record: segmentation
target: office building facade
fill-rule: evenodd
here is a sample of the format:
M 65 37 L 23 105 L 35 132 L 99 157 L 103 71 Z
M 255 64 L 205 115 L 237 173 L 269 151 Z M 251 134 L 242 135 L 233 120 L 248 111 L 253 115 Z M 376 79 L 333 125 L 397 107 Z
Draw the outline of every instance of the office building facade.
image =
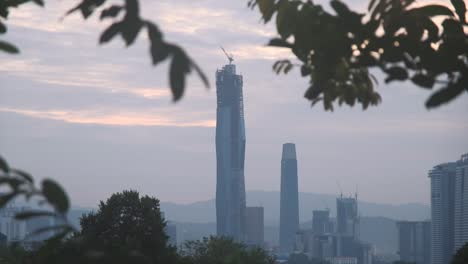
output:
M 289 253 L 293 252 L 294 248 L 296 233 L 299 229 L 299 212 L 298 189 L 298 179 L 297 162 L 295 145 L 291 143 L 283 144 L 281 164 L 281 181 L 280 204 L 280 217 L 279 248 L 281 253 Z
M 353 198 L 354 197 L 344 197 L 340 196 L 342 197 L 337 198 L 337 233 L 342 236 L 349 236 L 355 239 L 359 239 L 359 219 L 358 212 L 357 197 Z
M 263 247 L 264 245 L 264 207 L 246 207 L 246 236 L 247 234 L 246 244 L 250 246 Z
M 217 166 L 216 205 L 217 235 L 230 237 L 237 241 L 245 241 L 246 200 L 245 193 L 244 166 L 246 137 L 245 139 L 245 129 L 243 103 L 243 80 L 241 75 L 236 74 L 236 68 L 234 64 L 230 64 L 224 66 L 221 70 L 217 70 L 216 75 L 217 101 L 216 147 Z
M 398 252 L 401 261 L 418 264 L 426 264 L 430 263 L 431 249 L 431 221 L 397 221 L 398 235 Z
M 313 212 L 312 225 L 312 230 L 315 235 L 322 235 L 327 233 L 331 233 L 334 231 L 333 228 L 333 224 L 330 219 L 330 212 L 327 208 L 327 210 L 314 210 Z

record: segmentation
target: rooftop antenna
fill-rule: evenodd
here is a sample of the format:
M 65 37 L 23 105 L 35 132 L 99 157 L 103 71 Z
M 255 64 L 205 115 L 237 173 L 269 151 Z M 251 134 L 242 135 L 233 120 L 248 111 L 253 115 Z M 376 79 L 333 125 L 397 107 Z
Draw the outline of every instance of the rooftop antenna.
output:
M 230 64 L 234 61 L 233 55 L 232 54 L 228 54 L 225 49 L 221 46 L 220 47 L 224 53 L 227 57 L 229 61 L 229 65 Z
M 343 192 L 340 184 L 338 180 L 336 181 L 338 186 L 338 187 L 340 191 L 340 198 L 343 198 Z
M 358 186 L 356 183 L 356 187 L 355 198 L 357 202 L 358 196 Z

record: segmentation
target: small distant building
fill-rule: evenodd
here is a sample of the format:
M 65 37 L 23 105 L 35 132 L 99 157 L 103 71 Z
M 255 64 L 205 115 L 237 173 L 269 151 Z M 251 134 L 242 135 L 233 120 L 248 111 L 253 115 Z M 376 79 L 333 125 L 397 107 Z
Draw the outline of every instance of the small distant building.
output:
M 333 231 L 333 224 L 330 220 L 330 212 L 327 208 L 326 210 L 313 210 L 312 229 L 313 233 L 317 235 L 322 235 L 328 233 L 332 233 Z
M 338 197 L 337 200 L 337 233 L 342 236 L 350 236 L 355 239 L 359 239 L 359 221 L 358 210 L 357 197 Z
M 431 221 L 397 221 L 398 233 L 398 252 L 401 261 L 409 262 L 417 264 L 423 264 L 430 263 L 431 249 Z
M 246 244 L 250 246 L 264 247 L 264 207 L 246 207 L 246 233 L 247 237 Z

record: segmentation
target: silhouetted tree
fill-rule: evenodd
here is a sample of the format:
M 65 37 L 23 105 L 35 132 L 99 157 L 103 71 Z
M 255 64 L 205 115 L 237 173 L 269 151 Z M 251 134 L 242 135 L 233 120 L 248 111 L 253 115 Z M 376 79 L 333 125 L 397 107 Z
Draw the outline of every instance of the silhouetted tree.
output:
M 175 248 L 168 245 L 168 238 L 164 231 L 165 221 L 161 216 L 159 200 L 146 196 L 141 197 L 137 191 L 124 191 L 120 193 L 115 193 L 105 202 L 101 201 L 98 211 L 83 216 L 80 221 L 82 229 L 64 243 L 58 240 L 49 242 L 36 255 L 37 262 L 46 263 L 131 263 L 171 264 L 178 260 Z
M 181 250 L 181 255 L 182 253 L 184 263 L 199 264 L 273 264 L 275 263 L 274 259 L 270 256 L 261 248 L 255 248 L 249 249 L 244 245 L 236 242 L 229 238 L 217 237 L 209 237 L 199 241 L 190 241 L 184 244 Z
M 5 264 L 23 264 L 28 258 L 28 254 L 22 247 L 12 244 L 14 245 L 4 246 L 0 246 L 0 263 Z
M 464 246 L 459 249 L 453 258 L 451 264 L 464 264 L 468 263 L 468 244 L 467 242 Z
M 306 254 L 302 253 L 293 253 L 292 255 L 291 253 L 287 261 L 287 264 L 329 264 L 329 262 L 328 261 L 314 258 L 309 259 L 309 258 Z

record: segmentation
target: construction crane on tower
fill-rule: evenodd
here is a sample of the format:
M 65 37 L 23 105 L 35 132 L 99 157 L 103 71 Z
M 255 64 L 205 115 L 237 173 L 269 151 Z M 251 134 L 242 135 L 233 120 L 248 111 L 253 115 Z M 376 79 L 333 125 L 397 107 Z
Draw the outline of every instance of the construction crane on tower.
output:
M 233 55 L 232 54 L 228 54 L 225 49 L 221 46 L 220 47 L 224 53 L 227 57 L 229 61 L 229 65 L 230 64 L 234 61 Z

